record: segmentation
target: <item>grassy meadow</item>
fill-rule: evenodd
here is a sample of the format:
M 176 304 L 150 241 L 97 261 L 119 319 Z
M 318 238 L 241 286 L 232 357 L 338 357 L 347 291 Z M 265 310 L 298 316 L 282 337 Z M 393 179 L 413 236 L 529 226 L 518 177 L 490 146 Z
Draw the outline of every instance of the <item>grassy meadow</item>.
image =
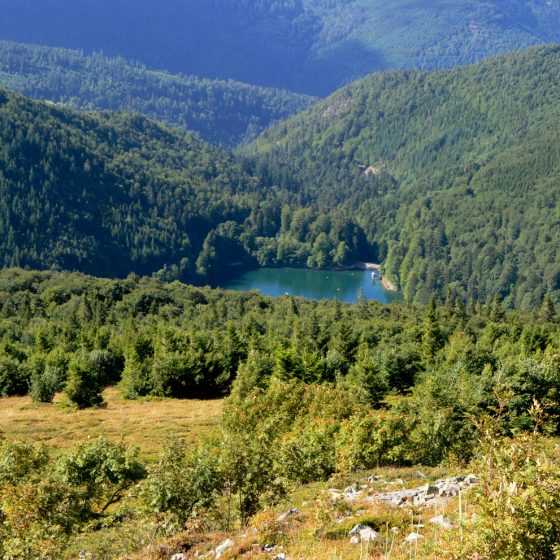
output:
M 165 440 L 170 437 L 182 438 L 189 442 L 214 429 L 221 413 L 221 400 L 185 400 L 154 398 L 133 401 L 122 399 L 115 388 L 109 388 L 104 391 L 103 396 L 107 406 L 103 408 L 79 410 L 64 407 L 62 393 L 56 396 L 54 406 L 33 402 L 30 396 L 4 398 L 0 399 L 0 429 L 10 440 L 21 440 L 27 443 L 41 442 L 62 449 L 70 447 L 78 442 L 104 434 L 112 441 L 123 441 L 125 444 L 139 446 L 142 459 L 153 460 L 161 450 Z

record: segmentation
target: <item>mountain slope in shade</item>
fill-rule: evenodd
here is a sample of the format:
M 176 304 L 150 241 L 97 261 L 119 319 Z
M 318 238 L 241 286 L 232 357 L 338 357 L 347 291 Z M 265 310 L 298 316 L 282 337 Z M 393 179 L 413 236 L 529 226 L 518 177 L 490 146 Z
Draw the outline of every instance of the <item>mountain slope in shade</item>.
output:
M 486 56 L 560 40 L 560 0 L 383 0 L 168 0 L 164 3 L 152 0 L 0 0 L 0 37 L 16 41 L 84 49 L 89 52 L 102 50 L 110 56 L 121 55 L 156 68 L 211 78 L 230 79 L 318 95 L 323 95 L 372 71 L 402 68 L 434 69 L 474 62 Z
M 237 191 L 249 183 L 227 154 L 193 137 L 132 114 L 82 114 L 32 101 L 2 89 L 0 93 L 0 253 L 2 266 L 17 264 L 42 268 L 53 266 L 110 275 L 125 275 L 132 271 L 150 273 L 166 265 L 182 263 L 186 269 L 192 268 L 205 236 L 216 224 L 229 219 L 240 220 L 247 212 L 248 203 Z
M 298 197 L 284 189 L 263 188 L 244 161 L 193 136 L 132 113 L 83 113 L 28 99 L 0 88 L 0 266 L 53 267 L 110 276 L 125 276 L 131 272 L 142 274 L 158 273 L 164 279 L 181 278 L 196 282 L 220 278 L 230 265 L 285 265 L 319 267 L 350 264 L 369 252 L 364 236 L 350 216 L 337 212 L 332 215 L 313 205 L 303 206 Z
M 272 122 L 284 119 L 308 107 L 315 100 L 310 97 L 279 90 L 249 85 L 237 82 L 202 79 L 190 76 L 179 76 L 147 69 L 139 64 L 130 63 L 121 58 L 109 58 L 97 53 L 87 57 L 83 52 L 0 41 L 0 83 L 27 96 L 64 104 L 74 109 L 99 110 L 128 110 L 135 111 L 173 126 L 196 132 L 206 141 L 223 146 L 234 146 L 254 137 Z

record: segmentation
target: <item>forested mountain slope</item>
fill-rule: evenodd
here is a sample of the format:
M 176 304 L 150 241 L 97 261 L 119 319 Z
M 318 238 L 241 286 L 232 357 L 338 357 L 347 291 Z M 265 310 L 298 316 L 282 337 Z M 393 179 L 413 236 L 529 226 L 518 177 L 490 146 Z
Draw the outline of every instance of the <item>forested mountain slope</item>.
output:
M 470 67 L 430 73 L 406 72 L 372 75 L 343 89 L 320 104 L 263 134 L 251 149 L 261 176 L 325 207 L 339 206 L 354 216 L 367 233 L 369 242 L 377 244 L 381 258 L 386 257 L 385 270 L 410 299 L 426 300 L 450 287 L 463 297 L 486 299 L 501 298 L 516 306 L 533 307 L 550 291 L 560 296 L 560 47 L 539 47 L 526 52 L 501 56 Z M 362 196 L 367 186 L 370 195 Z
M 72 108 L 90 110 L 132 110 L 174 126 L 196 132 L 206 141 L 223 146 L 234 146 L 254 137 L 273 121 L 284 119 L 306 108 L 313 102 L 313 98 L 284 91 L 249 85 L 237 82 L 202 79 L 190 76 L 181 76 L 150 70 L 139 64 L 131 63 L 121 58 L 108 58 L 99 53 L 88 56 L 79 51 L 0 41 L 0 83 L 25 95 L 64 104 Z
M 84 49 L 89 52 L 101 49 L 111 56 L 122 55 L 157 68 L 212 78 L 232 79 L 320 95 L 328 93 L 347 82 L 373 71 L 400 68 L 432 69 L 473 62 L 489 55 L 560 39 L 560 0 L 554 0 L 405 0 L 212 0 L 169 0 L 163 4 L 155 0 L 0 0 L 0 37 L 17 41 Z
M 131 272 L 150 274 L 159 271 L 165 279 L 178 278 L 204 281 L 219 274 L 227 264 L 283 264 L 320 266 L 349 263 L 368 250 L 364 235 L 348 216 L 338 212 L 332 215 L 321 213 L 312 205 L 302 209 L 297 195 L 278 189 L 260 190 L 259 182 L 230 154 L 184 133 L 131 113 L 81 113 L 24 98 L 0 88 L 0 266 L 55 267 L 111 276 L 125 276 Z

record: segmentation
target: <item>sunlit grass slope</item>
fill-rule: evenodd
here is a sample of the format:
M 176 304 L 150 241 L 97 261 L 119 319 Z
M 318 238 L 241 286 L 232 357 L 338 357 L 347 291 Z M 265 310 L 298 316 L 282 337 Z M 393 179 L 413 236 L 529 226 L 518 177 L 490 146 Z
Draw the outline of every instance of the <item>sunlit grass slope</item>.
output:
M 188 400 L 158 399 L 131 401 L 121 399 L 116 389 L 109 388 L 104 393 L 104 398 L 107 404 L 106 408 L 82 410 L 72 410 L 61 406 L 62 395 L 56 396 L 55 406 L 33 403 L 30 397 L 16 397 L 0 399 L 0 428 L 8 438 L 32 442 L 41 442 L 61 448 L 69 447 L 87 438 L 105 434 L 112 440 L 117 441 L 122 440 L 127 444 L 137 445 L 144 459 L 153 459 L 161 449 L 166 438 L 177 437 L 192 440 L 210 431 L 216 426 L 221 410 L 221 400 Z

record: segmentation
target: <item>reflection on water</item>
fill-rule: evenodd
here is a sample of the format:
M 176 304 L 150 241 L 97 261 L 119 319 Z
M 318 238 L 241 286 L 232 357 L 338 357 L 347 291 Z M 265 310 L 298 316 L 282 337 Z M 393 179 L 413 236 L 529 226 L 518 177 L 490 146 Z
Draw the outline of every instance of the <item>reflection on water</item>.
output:
M 370 271 L 322 271 L 305 269 L 283 268 L 262 268 L 247 272 L 227 280 L 220 284 L 221 288 L 242 291 L 257 290 L 263 294 L 273 296 L 288 294 L 316 300 L 337 298 L 341 301 L 350 302 L 356 302 L 361 288 L 367 299 L 385 303 L 402 300 L 402 295 L 386 290 L 378 279 L 372 279 Z

